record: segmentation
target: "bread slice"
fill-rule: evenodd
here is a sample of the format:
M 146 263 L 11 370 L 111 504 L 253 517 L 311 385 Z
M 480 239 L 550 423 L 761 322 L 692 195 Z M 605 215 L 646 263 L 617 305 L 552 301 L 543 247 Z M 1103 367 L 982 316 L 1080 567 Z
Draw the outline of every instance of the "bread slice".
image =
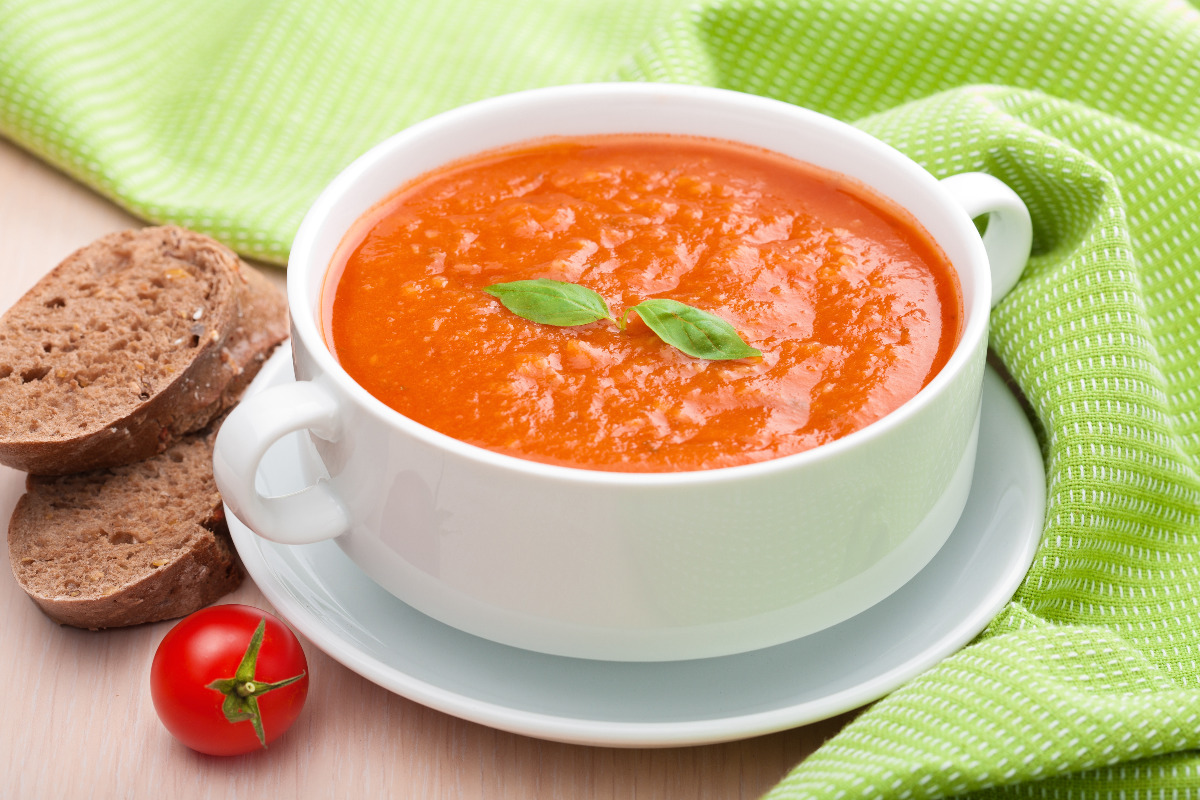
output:
M 19 585 L 53 619 L 63 624 L 94 629 L 125 626 L 179 617 L 210 604 L 239 586 L 243 575 L 230 539 L 219 494 L 212 477 L 211 462 L 215 428 L 183 437 L 160 454 L 134 464 L 61 477 L 31 476 L 10 520 L 8 535 L 10 562 Z
M 165 225 L 110 234 L 72 254 L 40 281 L 0 319 L 0 463 L 37 475 L 62 475 L 130 463 L 153 456 L 184 435 L 200 429 L 233 404 L 270 351 L 288 335 L 286 300 L 270 281 L 244 265 L 234 253 L 211 238 L 177 227 Z

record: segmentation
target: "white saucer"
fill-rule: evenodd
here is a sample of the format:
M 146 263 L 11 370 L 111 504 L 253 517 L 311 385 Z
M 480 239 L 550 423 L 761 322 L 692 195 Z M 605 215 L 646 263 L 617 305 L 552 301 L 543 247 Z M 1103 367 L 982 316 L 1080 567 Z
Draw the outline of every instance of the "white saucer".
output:
M 1007 602 L 1028 569 L 1041 534 L 1045 505 L 1044 468 L 1035 436 L 1019 404 L 990 366 L 985 379 L 978 462 L 970 497 L 960 523 L 938 555 L 917 577 L 882 603 L 845 622 L 792 642 L 745 654 L 684 662 L 634 663 L 591 661 L 544 655 L 493 643 L 441 624 L 407 606 L 366 577 L 332 541 L 295 547 L 262 540 L 230 513 L 228 526 L 248 572 L 279 613 L 320 649 L 355 672 L 393 692 L 446 713 L 506 731 L 557 741 L 606 746 L 654 747 L 705 744 L 766 734 L 821 720 L 874 701 L 968 643 Z M 300 489 L 322 470 L 306 437 L 291 434 L 268 453 L 259 475 L 260 489 L 269 495 Z M 272 357 L 248 392 L 294 379 L 287 345 Z

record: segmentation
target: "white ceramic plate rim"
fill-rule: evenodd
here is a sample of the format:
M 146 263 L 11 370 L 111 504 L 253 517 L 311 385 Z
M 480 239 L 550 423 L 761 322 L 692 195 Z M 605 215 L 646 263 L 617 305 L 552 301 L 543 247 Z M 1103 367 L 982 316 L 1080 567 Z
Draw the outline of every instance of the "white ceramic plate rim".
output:
M 766 734 L 822 720 L 874 701 L 963 647 L 1003 608 L 1023 579 L 1040 541 L 1045 505 L 1045 473 L 1036 439 L 1020 405 L 990 366 L 984 384 L 984 413 L 975 483 L 1004 480 L 1003 492 L 1018 499 L 1017 529 L 979 534 L 971 524 L 960 524 L 951 538 L 962 546 L 988 546 L 998 551 L 966 567 L 988 573 L 961 582 L 973 596 L 948 597 L 926 609 L 887 605 L 905 590 L 861 615 L 906 615 L 915 637 L 933 626 L 922 623 L 941 614 L 942 630 L 914 652 L 893 661 L 891 652 L 880 652 L 872 665 L 873 674 L 855 684 L 799 702 L 783 702 L 772 709 L 675 720 L 599 719 L 565 713 L 546 713 L 523 707 L 518 699 L 496 703 L 410 673 L 364 650 L 304 604 L 273 563 L 284 557 L 289 546 L 275 544 L 257 536 L 227 510 L 230 532 L 248 573 L 278 613 L 322 651 L 355 672 L 386 689 L 437 710 L 498 729 L 549 740 L 601 746 L 654 747 L 707 744 Z M 277 350 L 247 391 L 247 395 L 292 378 L 289 344 Z M 306 589 L 320 593 L 330 591 L 319 576 L 320 564 L 331 558 L 349 559 L 329 542 L 302 547 L 325 547 Z M 755 653 L 723 657 L 723 671 L 736 672 L 739 660 L 767 657 L 772 650 L 786 656 L 790 643 Z M 443 627 L 448 637 L 470 637 L 472 647 L 510 649 Z M 538 660 L 560 658 L 516 651 L 535 671 Z M 836 639 L 836 629 L 857 623 L 853 619 L 815 635 Z M 803 663 L 794 664 L 798 686 L 808 678 Z M 584 662 L 592 670 L 621 669 L 622 664 L 606 667 L 603 662 Z M 672 670 L 671 661 L 636 668 Z M 395 647 L 418 648 L 421 642 L 405 641 Z M 937 558 L 913 583 L 940 565 Z M 971 505 L 963 518 L 970 523 Z M 342 605 L 331 595 L 331 606 Z M 272 469 L 268 455 L 264 469 Z M 998 541 L 1000 534 L 1012 541 Z

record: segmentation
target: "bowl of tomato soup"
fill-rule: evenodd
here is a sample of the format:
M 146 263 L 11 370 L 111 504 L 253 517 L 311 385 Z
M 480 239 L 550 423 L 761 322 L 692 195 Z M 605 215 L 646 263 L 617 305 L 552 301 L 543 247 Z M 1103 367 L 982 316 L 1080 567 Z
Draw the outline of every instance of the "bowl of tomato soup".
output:
M 287 268 L 295 382 L 258 394 L 234 410 L 218 437 L 213 469 L 230 511 L 267 539 L 297 544 L 333 538 L 369 577 L 420 611 L 459 629 L 509 645 L 569 657 L 633 661 L 708 658 L 775 645 L 829 627 L 881 602 L 915 575 L 946 541 L 962 510 L 973 474 L 989 309 L 1017 279 L 1029 250 L 1030 220 L 1017 195 L 991 176 L 971 172 L 938 180 L 900 153 L 853 127 L 793 105 L 711 88 L 650 84 L 595 84 L 528 91 L 487 100 L 434 116 L 381 143 L 343 171 L 314 203 L 297 234 Z M 310 437 L 327 475 L 299 494 L 266 498 L 255 487 L 259 461 L 273 442 L 297 430 Z M 982 239 L 973 217 L 988 219 Z

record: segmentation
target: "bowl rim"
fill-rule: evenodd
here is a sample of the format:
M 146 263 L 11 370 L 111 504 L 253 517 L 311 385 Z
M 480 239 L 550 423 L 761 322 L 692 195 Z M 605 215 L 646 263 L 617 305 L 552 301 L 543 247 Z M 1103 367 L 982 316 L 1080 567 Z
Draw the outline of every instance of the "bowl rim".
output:
M 438 113 L 388 136 L 349 163 L 322 190 L 306 212 L 292 242 L 286 277 L 293 338 L 320 370 L 374 419 L 448 454 L 487 467 L 553 481 L 639 487 L 731 483 L 807 468 L 859 449 L 905 425 L 950 388 L 968 368 L 980 343 L 986 341 L 991 278 L 986 250 L 969 217 L 939 186 L 935 177 L 899 150 L 851 125 L 815 111 L 778 100 L 715 87 L 650 82 L 600 82 L 529 89 L 479 100 Z M 568 102 L 617 102 L 634 98 L 662 98 L 696 104 L 717 104 L 729 111 L 775 116 L 792 124 L 823 127 L 843 136 L 850 146 L 869 149 L 890 159 L 903 175 L 945 211 L 956 231 L 968 234 L 960 244 L 968 249 L 968 264 L 957 269 L 972 269 L 972 297 L 962 296 L 965 322 L 956 348 L 938 374 L 915 395 L 884 416 L 847 435 L 805 451 L 754 463 L 699 470 L 663 472 L 618 472 L 545 463 L 516 457 L 465 442 L 419 423 L 378 400 L 349 375 L 332 354 L 322 330 L 322 294 L 330 264 L 316 262 L 313 252 L 330 216 L 384 160 L 400 150 L 447 129 L 478 124 L 480 118 Z M 374 197 L 354 219 L 386 199 L 386 195 Z M 888 196 L 867 180 L 851 177 L 876 192 Z M 537 140 L 538 134 L 510 140 L 510 144 Z M 472 152 L 493 149 L 485 144 Z M 344 238 L 348 229 L 336 233 Z

